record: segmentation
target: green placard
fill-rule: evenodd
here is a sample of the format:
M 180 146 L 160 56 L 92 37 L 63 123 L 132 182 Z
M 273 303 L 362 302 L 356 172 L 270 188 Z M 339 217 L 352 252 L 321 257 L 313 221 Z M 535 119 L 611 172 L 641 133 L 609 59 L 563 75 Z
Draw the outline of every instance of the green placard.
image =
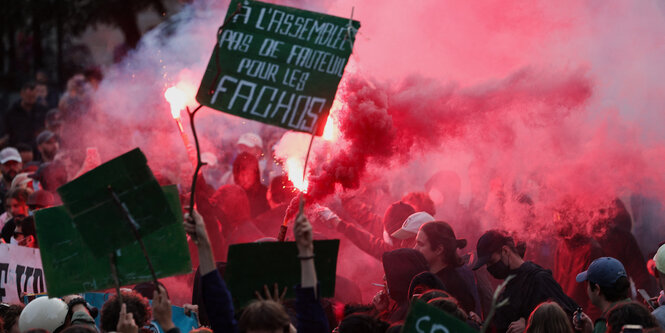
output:
M 295 297 L 293 286 L 299 284 L 301 279 L 300 262 L 297 258 L 298 251 L 295 242 L 262 242 L 231 245 L 228 252 L 228 261 L 224 277 L 236 305 L 242 307 L 255 298 L 254 291 L 263 292 L 263 285 L 268 285 L 271 291 L 274 283 L 278 283 L 281 289 L 288 286 L 287 298 Z M 333 297 L 335 288 L 336 268 L 339 245 L 339 240 L 322 240 L 314 241 L 315 265 L 320 287 L 321 297 Z
M 148 165 L 145 155 L 137 148 L 103 164 L 72 181 L 62 186 L 57 190 L 63 202 L 63 206 L 69 214 L 80 233 L 84 242 L 89 246 L 91 252 L 97 257 L 105 257 L 114 250 L 134 242 L 135 237 L 130 228 L 128 222 L 115 202 L 108 188 L 110 186 L 127 208 L 137 223 L 140 236 L 145 237 L 156 230 L 167 224 L 173 223 L 177 218 L 169 208 L 164 194 Z
M 84 241 L 82 236 L 75 227 L 74 223 L 63 206 L 38 210 L 35 214 L 36 228 L 47 289 L 49 296 L 58 297 L 75 293 L 95 291 L 115 287 L 111 273 L 109 257 L 99 258 L 94 255 Z M 177 188 L 174 184 L 163 188 L 171 211 L 178 218 L 156 231 L 144 237 L 143 241 L 156 273 L 159 278 L 191 272 L 191 262 L 185 234 L 182 224 L 182 215 Z M 117 269 L 121 286 L 153 280 L 138 242 L 135 241 L 117 250 Z
M 225 19 L 226 25 L 220 32 L 209 63 L 196 96 L 198 102 L 214 109 L 288 129 L 321 135 L 339 83 L 352 50 L 356 31 L 361 27 L 359 22 L 339 17 L 251 0 L 232 0 Z
M 405 322 L 402 329 L 402 333 L 438 332 L 443 333 L 478 333 L 465 323 L 445 312 L 420 300 L 415 300 L 412 303 Z

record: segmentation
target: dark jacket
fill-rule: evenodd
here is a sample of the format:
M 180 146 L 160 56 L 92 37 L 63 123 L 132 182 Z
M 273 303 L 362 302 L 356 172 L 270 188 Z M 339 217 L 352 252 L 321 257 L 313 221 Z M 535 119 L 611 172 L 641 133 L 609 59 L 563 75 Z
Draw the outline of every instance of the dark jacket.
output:
M 531 312 L 541 303 L 545 301 L 551 300 L 559 304 L 570 317 L 576 309 L 577 305 L 572 299 L 565 295 L 561 287 L 553 278 L 551 271 L 544 269 L 533 262 L 527 261 L 518 268 L 509 273 L 516 276 L 507 284 L 506 288 L 500 297 L 499 302 L 508 297 L 509 303 L 498 309 L 493 321 L 493 325 L 498 333 L 506 332 L 511 322 L 518 320 L 521 318 L 528 319 Z
M 412 279 L 421 272 L 428 271 L 428 265 L 423 255 L 415 249 L 397 249 L 383 254 L 383 265 L 385 273 L 387 286 L 390 298 L 395 301 L 396 305 L 392 308 L 390 312 L 386 317 L 391 323 L 405 319 L 407 313 L 409 302 L 408 296 L 409 288 Z
M 231 295 L 217 269 L 201 277 L 201 283 L 203 300 L 212 329 L 214 333 L 231 332 L 238 332 L 238 328 L 237 323 L 234 317 L 234 310 Z
M 328 321 L 320 301 L 320 295 L 315 295 L 314 288 L 303 288 L 299 285 L 295 286 L 296 296 L 296 304 L 295 302 L 297 321 L 297 332 L 302 333 L 313 332 L 311 333 L 326 332 L 330 332 Z M 316 288 L 318 292 L 321 288 Z
M 457 299 L 462 309 L 467 312 L 473 311 L 477 313 L 481 313 L 480 309 L 480 304 L 474 274 L 466 265 L 458 268 L 448 267 L 444 268 L 435 274 L 443 283 L 446 287 L 448 292 Z

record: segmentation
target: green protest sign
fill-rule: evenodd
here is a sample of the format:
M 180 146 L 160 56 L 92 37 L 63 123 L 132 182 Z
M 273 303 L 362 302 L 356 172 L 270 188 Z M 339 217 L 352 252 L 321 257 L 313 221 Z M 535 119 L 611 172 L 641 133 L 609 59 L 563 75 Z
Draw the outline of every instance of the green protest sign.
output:
M 225 24 L 218 34 L 217 41 L 196 97 L 198 102 L 209 107 L 238 116 L 289 129 L 321 135 L 339 83 L 352 50 L 356 32 L 360 26 L 359 22 L 339 17 L 251 0 L 232 0 L 225 19 Z
M 445 312 L 420 300 L 416 300 L 411 303 L 410 309 L 402 329 L 401 333 L 478 333 L 473 329 L 465 323 Z
M 292 287 L 301 282 L 300 259 L 297 259 L 298 252 L 295 242 L 263 242 L 255 243 L 236 244 L 229 246 L 227 264 L 224 277 L 236 305 L 243 306 L 255 298 L 255 291 L 263 292 L 263 285 L 271 286 L 276 282 L 281 288 L 288 287 L 287 298 L 295 298 L 295 293 Z M 339 246 L 339 240 L 322 240 L 314 241 L 315 265 L 320 287 L 321 297 L 333 297 L 335 288 L 337 258 Z
M 64 207 L 72 219 L 74 224 L 92 253 L 97 257 L 107 256 L 116 249 L 134 242 L 135 238 L 126 218 L 114 200 L 111 191 L 115 193 L 134 219 L 140 236 L 144 237 L 167 224 L 173 223 L 177 218 L 170 209 L 163 192 L 147 164 L 145 155 L 137 148 L 103 164 L 57 189 Z
M 76 229 L 73 221 L 63 206 L 38 210 L 35 214 L 37 237 L 39 242 L 42 262 L 48 294 L 53 297 L 57 297 L 75 293 L 94 291 L 115 287 L 108 256 L 98 259 L 84 241 L 84 236 Z M 177 188 L 174 184 L 163 188 L 168 202 L 167 206 L 176 218 L 168 224 L 142 238 L 157 276 L 161 278 L 191 272 L 191 263 L 185 234 L 182 224 L 182 215 Z M 152 280 L 152 276 L 139 245 L 131 235 L 131 243 L 117 250 L 117 269 L 120 285 L 128 285 Z M 117 225 L 118 230 L 125 227 Z

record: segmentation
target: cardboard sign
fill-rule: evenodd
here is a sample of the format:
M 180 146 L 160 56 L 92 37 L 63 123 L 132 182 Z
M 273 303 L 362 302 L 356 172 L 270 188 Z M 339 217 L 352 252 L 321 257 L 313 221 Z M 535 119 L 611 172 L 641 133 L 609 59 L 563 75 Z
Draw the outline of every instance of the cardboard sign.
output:
M 478 333 L 473 329 L 465 323 L 445 312 L 420 300 L 415 300 L 412 303 L 405 322 L 402 329 L 401 333 Z
M 129 227 L 128 222 L 109 191 L 109 185 L 133 217 L 138 225 L 139 236 L 144 237 L 165 225 L 176 221 L 176 217 L 170 209 L 163 192 L 147 164 L 146 156 L 137 148 L 97 167 L 74 180 L 62 186 L 57 190 L 63 200 L 63 205 L 91 252 L 97 257 L 105 257 L 114 250 L 127 245 L 135 241 L 134 235 Z
M 16 245 L 4 244 L 0 244 L 0 302 L 5 303 L 20 303 L 24 293 L 28 293 L 33 294 L 42 293 L 46 291 L 39 249 L 35 249 Z
M 226 25 L 218 34 L 217 41 L 196 98 L 199 103 L 224 112 L 288 129 L 321 135 L 339 83 L 352 50 L 356 32 L 360 26 L 359 22 L 339 17 L 251 0 L 232 0 L 225 19 Z M 239 9 L 238 14 L 232 15 Z
M 37 237 L 40 245 L 46 283 L 50 297 L 58 297 L 75 293 L 101 290 L 114 287 L 109 257 L 96 257 L 84 240 L 84 236 L 76 229 L 74 223 L 63 206 L 39 210 L 35 214 Z M 173 215 L 179 217 L 160 229 L 142 238 L 158 278 L 191 272 L 191 262 L 185 233 L 182 224 L 182 214 L 176 185 L 164 186 L 168 207 Z M 131 235 L 133 242 L 117 250 L 117 269 L 121 286 L 153 280 L 139 245 Z M 126 226 L 117 226 L 118 230 Z
M 263 294 L 263 285 L 268 285 L 271 291 L 274 283 L 278 283 L 280 290 L 288 286 L 286 297 L 291 298 L 295 297 L 294 286 L 301 283 L 300 261 L 297 257 L 298 251 L 295 242 L 262 242 L 230 245 L 228 255 L 228 261 L 224 277 L 229 288 L 235 304 L 242 307 L 255 298 L 254 292 L 258 291 Z M 320 288 L 321 297 L 333 297 L 335 288 L 336 268 L 339 245 L 339 240 L 314 241 L 315 265 Z

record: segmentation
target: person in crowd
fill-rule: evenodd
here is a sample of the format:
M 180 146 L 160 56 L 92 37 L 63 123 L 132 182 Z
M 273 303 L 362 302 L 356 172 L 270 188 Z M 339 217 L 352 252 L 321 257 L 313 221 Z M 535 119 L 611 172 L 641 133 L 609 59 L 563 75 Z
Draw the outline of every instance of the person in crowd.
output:
M 67 81 L 66 90 L 58 104 L 58 108 L 60 111 L 64 120 L 69 123 L 73 123 L 79 120 L 89 111 L 91 104 L 91 88 L 85 78 L 82 74 L 75 74 Z
M 21 171 L 26 171 L 30 167 L 31 171 L 37 170 L 32 166 L 36 167 L 39 163 L 34 160 L 34 152 L 32 146 L 28 144 L 24 143 L 20 143 L 15 146 L 21 157 L 22 162 L 24 167 Z
M 603 256 L 603 253 L 599 243 L 593 238 L 587 235 L 585 228 L 588 223 L 588 214 L 584 214 L 577 209 L 572 205 L 566 205 L 566 209 L 561 210 L 555 214 L 553 223 L 558 234 L 556 247 L 554 257 L 553 275 L 555 279 L 562 287 L 565 293 L 569 296 L 579 305 L 580 305 L 591 318 L 596 318 L 600 316 L 600 310 L 592 305 L 584 284 L 577 283 L 575 278 L 579 272 L 585 270 L 594 260 Z
M 234 308 L 231 300 L 231 296 L 215 264 L 209 240 L 207 236 L 205 224 L 201 216 L 195 211 L 192 217 L 186 214 L 184 225 L 185 230 L 194 240 L 197 245 L 199 257 L 203 301 L 214 332 L 233 332 L 237 331 L 252 333 L 262 332 L 266 330 L 282 330 L 289 327 L 283 319 L 289 316 L 280 304 L 270 300 L 258 300 L 250 306 L 249 311 L 243 312 L 238 323 L 234 317 Z M 310 332 L 329 332 L 328 322 L 320 302 L 318 282 L 315 269 L 312 227 L 303 214 L 298 214 L 293 228 L 300 262 L 301 282 L 296 288 L 296 303 L 297 331 L 305 333 Z M 266 316 L 276 320 L 265 320 Z
M 254 219 L 254 223 L 261 232 L 266 235 L 278 235 L 279 227 L 282 223 L 289 204 L 299 191 L 294 186 L 287 176 L 280 175 L 272 179 L 268 188 L 267 194 L 267 198 L 270 208 L 271 209 L 261 214 Z
M 658 280 L 659 287 L 660 291 L 659 296 L 655 301 L 654 306 L 658 306 L 653 310 L 652 314 L 656 319 L 662 329 L 665 329 L 665 292 L 662 290 L 665 290 L 665 244 L 659 247 L 656 253 L 653 258 L 654 264 L 654 272 Z
M 225 240 L 223 244 L 213 244 L 218 248 L 216 255 L 219 260 L 225 260 L 228 246 L 234 244 L 252 242 L 266 236 L 251 222 L 250 207 L 250 203 L 244 190 L 239 185 L 224 185 L 216 191 L 211 200 L 217 209 L 222 234 Z
M 432 215 L 424 211 L 420 211 L 410 215 L 403 223 L 400 229 L 397 230 L 389 235 L 394 239 L 402 240 L 409 239 L 415 239 L 422 225 L 434 221 L 434 219 Z M 416 242 L 417 245 L 417 239 Z
M 415 212 L 413 207 L 403 202 L 394 202 L 386 211 L 383 218 L 383 237 L 381 238 L 371 234 L 354 224 L 346 222 L 341 219 L 328 208 L 322 207 L 314 210 L 312 214 L 317 223 L 324 225 L 341 233 L 345 236 L 359 248 L 370 255 L 380 260 L 385 252 L 400 248 L 413 247 L 415 237 L 408 239 L 397 239 L 390 236 L 401 228 L 405 220 Z
M 415 249 L 422 253 L 428 263 L 430 271 L 435 274 L 443 283 L 446 287 L 449 293 L 459 301 L 460 305 L 467 313 L 473 311 L 477 313 L 482 313 L 474 276 L 470 268 L 464 264 L 462 258 L 458 255 L 457 250 L 466 247 L 467 243 L 465 239 L 457 239 L 452 228 L 448 223 L 441 221 L 434 221 L 423 224 L 417 234 Z
M 250 202 L 250 210 L 252 218 L 256 217 L 266 211 L 270 208 L 266 197 L 267 187 L 262 184 L 260 178 L 260 174 L 258 161 L 256 157 L 247 152 L 243 152 L 237 156 L 233 164 L 233 175 L 234 183 L 238 185 L 244 189 Z
M 59 148 L 59 144 L 57 136 L 52 132 L 48 130 L 44 130 L 36 137 L 37 149 L 40 154 L 40 159 L 42 163 L 53 162 L 55 158 Z
M 617 198 L 608 207 L 597 212 L 599 216 L 593 226 L 595 237 L 600 245 L 605 256 L 613 257 L 625 264 L 626 270 L 638 289 L 644 289 L 650 293 L 656 292 L 656 282 L 649 274 L 646 268 L 646 261 L 637 241 L 631 231 L 632 225 L 632 219 L 623 202 Z
M 499 332 L 523 332 L 526 325 L 526 320 L 537 305 L 547 300 L 552 300 L 556 302 L 571 316 L 578 305 L 564 293 L 561 287 L 554 279 L 550 271 L 546 270 L 534 263 L 523 259 L 526 249 L 524 243 L 520 242 L 516 244 L 512 237 L 504 231 L 494 229 L 486 232 L 479 238 L 476 249 L 478 258 L 473 267 L 474 271 L 485 264 L 489 273 L 498 280 L 504 280 L 512 275 L 498 301 L 508 299 L 509 303 L 497 310 L 491 325 Z
M 646 332 L 650 331 L 650 329 L 657 328 L 658 325 L 654 317 L 653 317 L 645 306 L 637 302 L 626 302 L 624 303 L 618 304 L 610 309 L 607 315 L 607 330 L 604 332 L 611 333 L 620 333 L 625 332 L 626 325 L 635 325 L 642 328 Z
M 29 212 L 29 208 L 27 204 L 27 201 L 31 193 L 30 190 L 22 188 L 16 188 L 9 192 L 6 199 L 7 203 L 7 215 L 9 218 L 4 224 L 0 232 L 3 240 L 7 243 L 9 243 L 14 234 L 15 229 L 18 222 L 28 216 Z
M 544 302 L 537 306 L 529 316 L 525 333 L 573 333 L 573 329 L 570 321 L 567 315 L 560 305 L 555 302 Z
M 55 133 L 57 137 L 61 137 L 62 133 L 62 122 L 61 115 L 60 111 L 56 108 L 52 108 L 46 113 L 44 126 L 45 130 L 51 131 L 51 132 Z
M 619 260 L 609 257 L 602 257 L 593 261 L 589 266 L 587 270 L 582 272 L 577 275 L 576 279 L 578 283 L 586 282 L 588 295 L 593 305 L 599 309 L 601 313 L 600 317 L 596 319 L 594 323 L 590 317 L 585 313 L 577 311 L 573 317 L 573 321 L 576 330 L 580 330 L 584 333 L 593 332 L 605 332 L 607 327 L 607 315 L 610 309 L 614 306 L 621 303 L 629 302 L 630 284 L 626 271 L 623 265 Z
M 48 109 L 36 103 L 37 98 L 35 90 L 35 82 L 28 82 L 21 87 L 20 94 L 20 99 L 14 104 L 10 108 L 5 114 L 5 118 L 3 120 L 5 124 L 5 129 L 8 136 L 8 142 L 9 146 L 15 146 L 19 143 L 24 143 L 29 144 L 34 147 L 34 140 L 43 127 L 45 116 Z
M 408 296 L 411 300 L 415 295 L 421 295 L 425 292 L 432 290 L 447 290 L 447 288 L 441 280 L 434 274 L 428 271 L 420 273 L 413 277 L 410 283 Z
M 420 212 L 424 212 L 433 217 L 436 213 L 434 203 L 427 193 L 421 192 L 409 192 L 402 197 L 401 201 L 406 203 L 412 206 L 416 211 Z
M 15 177 L 23 168 L 22 159 L 18 150 L 12 147 L 6 147 L 0 151 L 0 171 L 2 174 L 2 178 L 0 181 L 0 199 L 2 204 L 0 208 L 1 213 L 5 211 L 6 202 L 6 198 L 11 186 L 12 182 Z
M 116 332 L 119 325 L 119 321 L 122 321 L 129 317 L 133 319 L 135 326 L 142 327 L 148 325 L 152 314 L 152 310 L 147 299 L 142 296 L 138 293 L 133 291 L 127 291 L 121 290 L 122 296 L 122 304 L 120 304 L 118 296 L 114 294 L 106 301 L 102 307 L 100 317 L 100 329 L 104 332 Z
M 3 332 L 10 333 L 20 333 L 19 326 L 19 321 L 20 315 L 23 310 L 25 306 L 22 304 L 9 304 L 5 306 L 0 314 L 4 329 Z
M 458 319 L 461 321 L 466 322 L 468 319 L 468 315 L 461 307 L 456 299 L 452 297 L 438 297 L 430 300 L 426 303 L 440 309 Z
M 77 295 L 69 295 L 61 298 L 38 297 L 26 305 L 21 314 L 18 321 L 18 325 L 21 332 L 45 330 L 47 332 L 61 332 L 70 327 L 75 326 L 83 326 L 96 331 L 95 321 L 90 313 L 90 309 L 86 301 L 81 297 Z
M 419 252 L 413 249 L 402 248 L 383 253 L 382 260 L 385 274 L 387 291 L 389 298 L 393 301 L 391 306 L 383 313 L 381 317 L 391 323 L 405 319 L 408 310 L 409 302 L 408 294 L 410 284 L 413 278 L 420 273 L 429 270 L 425 257 Z
M 34 212 L 38 210 L 51 207 L 55 205 L 55 199 L 54 195 L 50 192 L 45 190 L 38 190 L 29 195 L 27 202 L 29 212 Z

